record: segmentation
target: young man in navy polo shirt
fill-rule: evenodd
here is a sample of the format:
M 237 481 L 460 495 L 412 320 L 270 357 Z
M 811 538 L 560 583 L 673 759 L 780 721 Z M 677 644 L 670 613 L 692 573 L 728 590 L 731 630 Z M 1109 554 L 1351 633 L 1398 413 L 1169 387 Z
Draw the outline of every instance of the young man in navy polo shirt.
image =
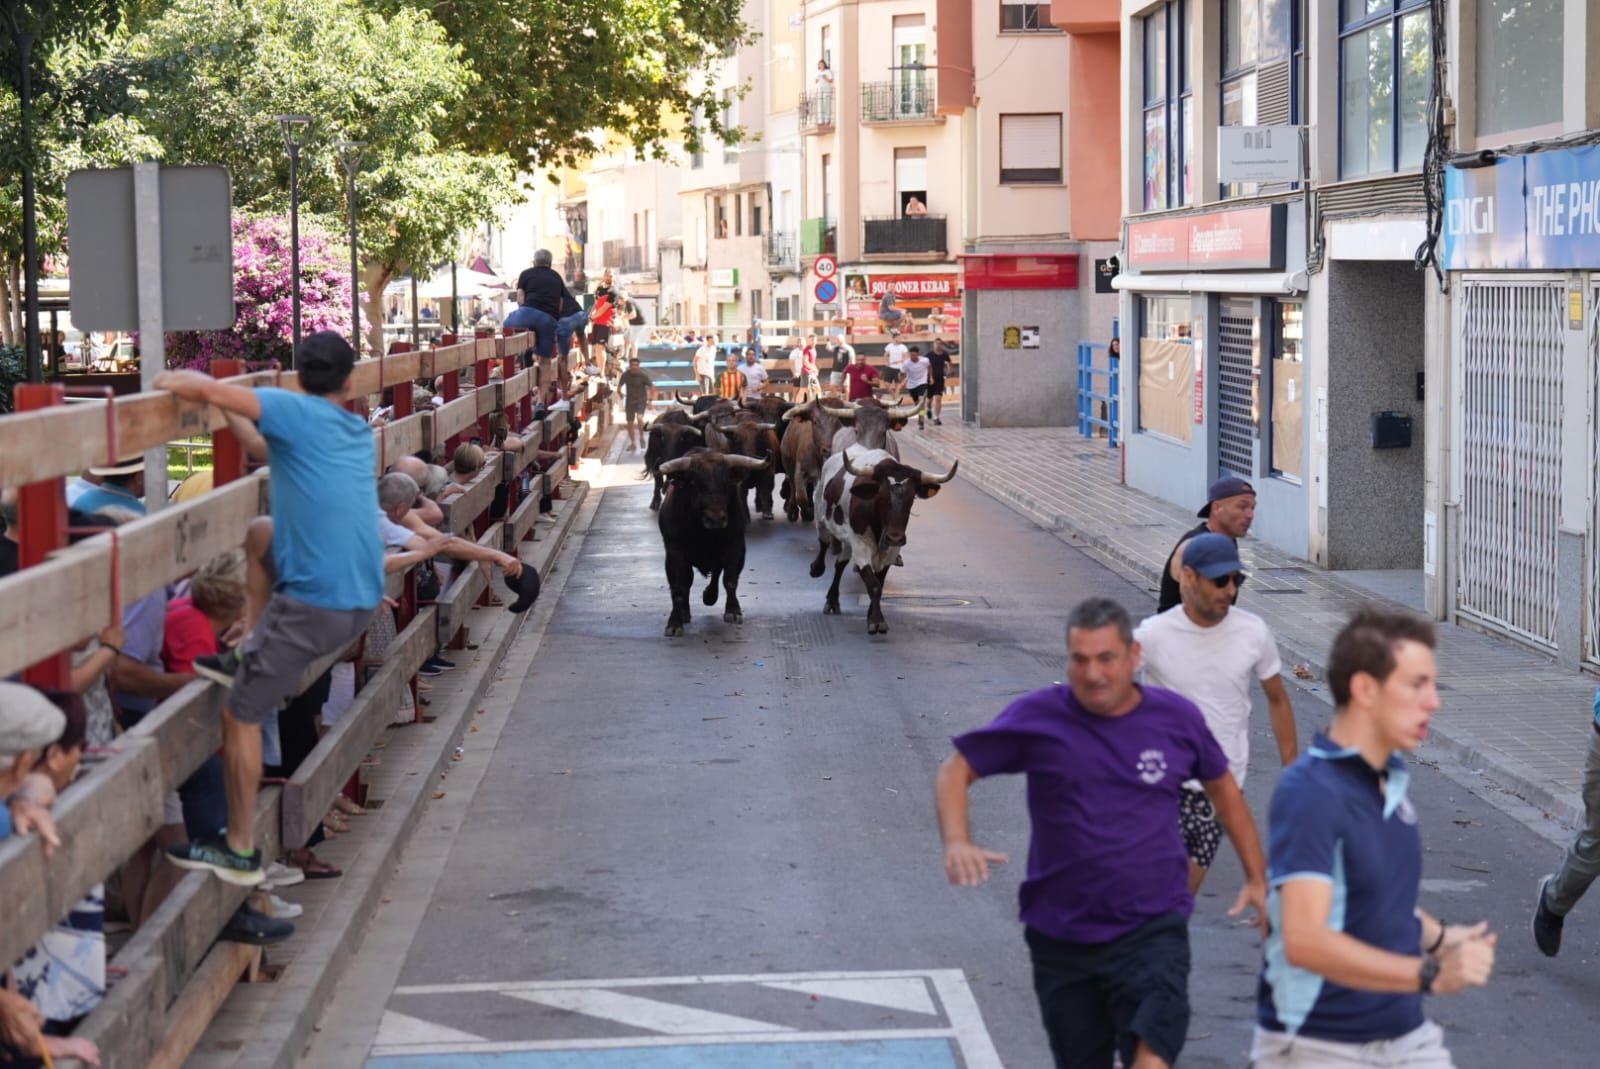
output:
M 1242 859 L 1247 881 L 1229 915 L 1255 907 L 1259 919 L 1265 903 L 1265 867 L 1256 828 L 1222 751 L 1194 703 L 1170 691 L 1135 684 L 1140 655 L 1127 611 L 1107 598 L 1085 600 L 1069 615 L 1067 633 L 1069 685 L 1038 690 L 1015 701 L 989 725 L 955 738 L 956 752 L 938 770 L 936 795 L 949 881 L 974 887 L 988 878 L 988 866 L 1006 859 L 973 843 L 968 820 L 968 787 L 981 776 L 1025 772 L 1032 829 L 1027 875 L 1018 894 L 1042 1015 L 1057 1067 L 1111 1069 L 1116 1054 L 1126 1069 L 1164 1069 L 1177 1061 L 1189 1023 L 1187 920 L 1193 908 L 1186 853 L 1176 819 L 1182 782 L 1200 779 Z
M 1386 1069 L 1449 1069 L 1453 1064 L 1440 1028 L 1424 1015 L 1423 994 L 1450 994 L 1487 983 L 1494 962 L 1496 937 L 1485 924 L 1447 925 L 1417 907 L 1423 855 L 1416 814 L 1407 795 L 1409 770 L 1397 751 L 1411 751 L 1425 739 L 1430 718 L 1438 706 L 1432 623 L 1407 613 L 1370 608 L 1359 611 L 1337 636 L 1329 659 L 1328 680 L 1337 706 L 1332 725 L 1280 779 L 1270 810 L 1271 928 L 1259 990 L 1258 1026 L 1252 1053 L 1254 1069 L 1380 1066 Z

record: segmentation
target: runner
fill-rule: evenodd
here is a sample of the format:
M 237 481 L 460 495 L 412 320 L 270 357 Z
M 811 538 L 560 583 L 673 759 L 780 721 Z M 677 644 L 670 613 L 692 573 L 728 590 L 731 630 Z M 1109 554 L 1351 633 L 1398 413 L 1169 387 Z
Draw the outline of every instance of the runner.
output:
M 589 312 L 589 338 L 591 362 L 602 370 L 606 367 L 608 344 L 615 321 L 617 297 L 613 290 L 613 275 L 608 267 L 603 271 L 599 285 L 595 292 L 593 305 Z
M 851 364 L 846 368 L 844 375 L 846 382 L 846 399 L 853 402 L 873 397 L 873 384 L 879 380 L 878 372 L 867 363 L 864 355 L 856 354 Z
M 627 370 L 622 376 L 619 384 L 623 393 L 627 428 L 632 451 L 639 451 L 641 442 L 643 418 L 648 407 L 654 398 L 654 381 L 642 369 L 640 360 L 636 356 L 631 358 Z
M 1067 624 L 1068 685 L 1040 689 L 1013 702 L 993 723 L 955 738 L 956 751 L 937 772 L 936 796 L 949 882 L 974 887 L 988 879 L 990 865 L 1007 859 L 972 842 L 968 816 L 968 788 L 982 776 L 1025 772 L 1033 835 L 1019 900 L 1041 1011 L 1057 1067 L 1110 1069 L 1116 1055 L 1128 1069 L 1158 1069 L 1174 1064 L 1184 1044 L 1189 1023 L 1187 918 L 1193 910 L 1184 847 L 1173 818 L 1182 781 L 1201 779 L 1240 855 L 1248 878 L 1229 915 L 1255 907 L 1257 923 L 1264 923 L 1265 866 L 1254 823 L 1220 749 L 1193 703 L 1169 691 L 1134 683 L 1140 655 L 1126 610 L 1110 599 L 1093 598 L 1074 607 Z
M 918 402 L 918 430 L 925 430 L 925 404 L 930 391 L 931 373 L 931 364 L 922 358 L 919 347 L 911 346 L 908 351 L 907 358 L 902 367 L 905 386 L 913 399 Z
M 928 393 L 931 415 L 936 426 L 942 426 L 942 415 L 943 397 L 946 391 L 946 377 L 950 359 L 946 344 L 943 340 L 935 340 L 931 350 L 926 359 L 930 366 L 930 388 Z
M 715 374 L 717 350 L 717 336 L 711 333 L 696 350 L 693 359 L 693 368 L 701 393 L 708 394 L 715 392 Z
M 168 856 L 182 868 L 211 870 L 228 882 L 254 886 L 265 876 L 261 852 L 254 847 L 254 816 L 262 769 L 261 727 L 294 692 L 306 668 L 319 657 L 342 648 L 363 633 L 384 592 L 383 552 L 375 517 L 378 507 L 373 473 L 376 463 L 372 434 L 363 419 L 343 409 L 356 356 L 347 341 L 335 331 L 319 331 L 304 338 L 297 363 L 302 394 L 275 388 L 249 389 L 188 370 L 161 372 L 152 385 L 188 400 L 202 401 L 257 423 L 269 449 L 272 528 L 270 568 L 275 578 L 270 599 L 240 648 L 194 661 L 197 673 L 231 687 L 222 719 L 228 822 L 224 836 L 173 846 Z
M 1227 536 L 1235 542 L 1244 537 L 1252 524 L 1257 495 L 1248 480 L 1233 476 L 1225 476 L 1214 481 L 1208 489 L 1207 502 L 1196 514 L 1205 521 L 1183 534 L 1163 568 L 1157 611 L 1164 612 L 1180 603 L 1181 598 L 1178 582 L 1176 560 L 1178 547 L 1191 538 L 1209 532 Z
M 899 330 L 891 330 L 890 335 L 891 341 L 885 346 L 884 353 L 887 360 L 886 365 L 881 373 L 881 377 L 884 383 L 894 388 L 894 392 L 898 395 L 904 377 L 902 367 L 908 352 L 907 346 L 901 342 Z
M 1413 751 L 1426 737 L 1430 717 L 1439 708 L 1432 623 L 1407 613 L 1371 607 L 1360 609 L 1334 640 L 1326 677 L 1336 706 L 1331 727 L 1281 776 L 1270 810 L 1271 928 L 1258 995 L 1258 1024 L 1252 1051 L 1254 1069 L 1452 1069 L 1441 1028 L 1425 1017 L 1422 995 L 1454 993 L 1486 984 L 1494 965 L 1496 937 L 1485 924 L 1447 925 L 1417 907 L 1423 852 L 1415 811 L 1407 795 L 1410 771 L 1397 751 Z
M 1209 728 L 1227 756 L 1231 774 L 1242 790 L 1248 763 L 1252 681 L 1258 680 L 1269 701 L 1269 717 L 1284 767 L 1296 760 L 1298 749 L 1293 707 L 1281 676 L 1281 663 L 1275 641 L 1260 617 L 1232 606 L 1232 597 L 1245 578 L 1235 545 L 1224 536 L 1208 533 L 1194 538 L 1183 546 L 1180 579 L 1182 605 L 1144 620 L 1134 632 L 1142 651 L 1146 682 L 1181 693 L 1199 706 Z M 1190 892 L 1198 892 L 1224 836 L 1211 805 L 1198 783 L 1184 783 L 1178 817 L 1189 857 Z
M 757 358 L 757 349 L 748 346 L 745 350 L 745 362 L 737 368 L 744 380 L 743 398 L 748 401 L 760 400 L 763 388 L 770 376 L 763 365 Z
M 1574 908 L 1600 872 L 1600 691 L 1597 691 L 1593 705 L 1593 734 L 1589 737 L 1582 788 L 1585 810 L 1585 823 L 1568 847 L 1559 870 L 1541 878 L 1532 926 L 1533 935 L 1540 952 L 1548 957 L 1555 957 L 1560 951 L 1565 916 Z

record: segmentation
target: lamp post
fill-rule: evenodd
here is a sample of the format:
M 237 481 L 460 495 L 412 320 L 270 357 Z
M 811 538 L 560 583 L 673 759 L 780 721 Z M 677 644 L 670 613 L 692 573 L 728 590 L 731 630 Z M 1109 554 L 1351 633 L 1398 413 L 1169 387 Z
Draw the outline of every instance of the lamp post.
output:
M 31 51 L 35 36 L 33 32 L 18 30 L 14 35 L 20 73 L 20 125 L 22 153 L 23 264 L 24 279 L 23 326 L 27 382 L 36 383 L 43 381 L 42 355 L 37 321 L 39 308 L 36 200 L 31 122 L 32 100 L 31 73 Z
M 359 285 L 356 176 L 360 168 L 366 142 L 341 140 L 335 146 L 347 175 L 347 197 L 349 220 L 349 228 L 352 332 L 351 341 L 356 358 L 360 360 L 361 340 L 359 306 Z
M 291 282 L 292 322 L 291 369 L 297 365 L 301 333 L 301 321 L 298 213 L 298 162 L 302 144 L 301 139 L 312 118 L 304 115 L 278 115 L 275 120 L 280 124 L 290 163 Z

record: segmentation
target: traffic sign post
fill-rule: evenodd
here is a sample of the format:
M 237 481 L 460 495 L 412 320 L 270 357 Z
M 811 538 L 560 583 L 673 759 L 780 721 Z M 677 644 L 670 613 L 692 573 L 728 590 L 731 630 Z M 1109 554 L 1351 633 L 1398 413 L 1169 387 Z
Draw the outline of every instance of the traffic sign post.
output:
M 813 271 L 817 278 L 825 281 L 833 278 L 837 271 L 837 261 L 831 254 L 818 255 L 813 264 Z
M 819 303 L 830 304 L 838 297 L 838 289 L 837 284 L 827 279 L 822 279 L 816 283 L 814 291 L 815 296 Z

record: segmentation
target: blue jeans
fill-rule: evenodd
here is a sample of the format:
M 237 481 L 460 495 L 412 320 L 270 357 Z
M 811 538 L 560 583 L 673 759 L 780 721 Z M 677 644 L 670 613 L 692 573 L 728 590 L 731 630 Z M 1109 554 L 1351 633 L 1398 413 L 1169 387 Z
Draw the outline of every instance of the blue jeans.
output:
M 521 305 L 508 314 L 504 321 L 504 327 L 513 330 L 524 330 L 531 329 L 535 334 L 535 349 L 541 357 L 550 356 L 554 332 L 557 325 L 555 317 L 540 309 L 527 305 Z
M 555 326 L 555 333 L 560 352 L 563 357 L 569 354 L 573 335 L 588 323 L 587 311 L 581 310 L 571 315 L 558 320 Z M 549 356 L 547 352 L 541 355 Z

